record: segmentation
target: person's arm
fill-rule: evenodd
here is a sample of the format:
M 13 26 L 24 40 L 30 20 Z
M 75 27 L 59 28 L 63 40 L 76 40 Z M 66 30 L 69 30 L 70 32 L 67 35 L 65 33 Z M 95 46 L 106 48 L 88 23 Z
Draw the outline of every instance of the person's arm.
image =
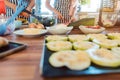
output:
M 71 0 L 71 3 L 69 12 L 69 16 L 71 16 L 72 17 L 75 13 L 77 4 L 77 0 Z
M 35 4 L 35 0 L 30 0 L 30 3 L 26 9 L 29 11 L 31 11 Z
M 54 8 L 50 5 L 50 1 L 52 0 L 46 0 L 45 4 L 47 8 L 56 14 L 59 19 L 63 19 L 63 17 L 61 13 L 59 12 Z
M 68 24 L 72 22 L 75 21 L 75 15 L 77 3 L 77 0 L 71 0 L 70 8 L 69 11 L 69 15 L 71 18 L 67 24 L 66 22 L 66 25 L 70 25 Z
M 10 0 L 5 0 L 5 5 L 11 8 L 12 10 L 13 8 L 14 13 L 16 9 L 16 5 L 10 2 L 8 1 Z M 31 11 L 35 4 L 35 0 L 30 0 L 30 3 L 26 9 L 29 11 Z M 27 12 L 22 12 L 20 15 L 20 16 L 29 17 L 29 14 L 25 13 Z
M 35 3 L 35 0 L 30 0 L 30 2 L 27 8 L 25 9 L 31 12 L 33 7 L 34 7 Z M 23 12 L 19 15 L 22 16 L 23 16 L 27 18 L 29 17 L 29 14 L 25 12 Z

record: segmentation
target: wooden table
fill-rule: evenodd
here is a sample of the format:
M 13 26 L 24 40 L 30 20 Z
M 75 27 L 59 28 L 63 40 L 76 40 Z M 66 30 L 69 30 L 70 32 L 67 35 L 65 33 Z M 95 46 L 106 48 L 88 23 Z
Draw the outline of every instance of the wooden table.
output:
M 70 77 L 58 78 L 44 78 L 41 76 L 39 70 L 40 72 L 39 65 L 40 61 L 42 52 L 44 37 L 44 36 L 37 38 L 30 38 L 18 37 L 14 35 L 7 35 L 9 36 L 4 36 L 8 39 L 14 41 L 25 43 L 29 46 L 24 50 L 17 52 L 16 53 L 6 57 L 2 59 L 0 59 L 0 80 L 120 80 L 120 74 L 107 74 L 103 75 L 89 76 Z M 111 32 L 115 31 L 116 32 L 120 32 L 120 27 L 115 27 L 117 28 L 111 28 L 107 29 L 107 32 Z M 76 29 L 72 31 L 71 34 L 77 34 L 82 33 L 78 30 Z

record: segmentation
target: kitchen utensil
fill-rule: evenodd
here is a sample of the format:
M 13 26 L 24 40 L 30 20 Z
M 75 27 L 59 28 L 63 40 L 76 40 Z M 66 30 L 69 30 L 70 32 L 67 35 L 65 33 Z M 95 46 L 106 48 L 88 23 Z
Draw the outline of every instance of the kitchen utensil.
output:
M 13 14 L 11 18 L 9 18 L 5 24 L 1 24 L 0 27 L 0 35 L 4 35 L 6 31 L 9 24 L 13 22 L 18 15 L 26 8 L 28 3 L 27 4 L 27 0 L 19 0 L 18 3 L 15 13 Z

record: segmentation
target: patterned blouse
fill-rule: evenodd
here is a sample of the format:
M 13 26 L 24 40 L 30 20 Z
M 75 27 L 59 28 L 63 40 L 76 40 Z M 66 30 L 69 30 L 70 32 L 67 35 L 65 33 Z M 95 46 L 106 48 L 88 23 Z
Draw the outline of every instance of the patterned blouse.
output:
M 7 11 L 6 16 L 8 17 L 12 16 L 12 15 L 14 12 L 11 8 L 7 7 L 6 8 L 6 13 Z M 18 4 L 17 1 L 18 0 L 9 0 L 11 3 Z
M 6 6 L 6 17 L 11 17 L 14 12 L 12 9 Z M 18 0 L 9 0 L 10 2 L 16 4 L 17 5 L 18 4 Z M 28 20 L 29 22 L 29 18 L 21 17 L 23 16 L 18 16 L 18 18 L 23 18 Z
M 59 23 L 65 23 L 66 20 L 68 23 L 69 19 L 70 21 L 69 12 L 71 1 L 69 0 L 55 0 L 54 6 L 56 10 L 57 10 L 63 15 L 64 19 L 65 20 L 61 20 L 59 19 L 56 21 Z

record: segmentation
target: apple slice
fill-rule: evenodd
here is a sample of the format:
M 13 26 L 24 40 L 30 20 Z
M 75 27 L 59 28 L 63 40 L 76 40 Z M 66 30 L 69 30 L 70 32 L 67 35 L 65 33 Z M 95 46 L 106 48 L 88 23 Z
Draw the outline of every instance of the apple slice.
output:
M 93 42 L 99 44 L 102 48 L 106 48 L 110 49 L 114 47 L 117 47 L 119 44 L 119 42 L 115 40 L 103 39 L 94 39 Z
M 120 66 L 120 58 L 112 53 L 113 52 L 104 48 L 100 48 L 102 49 L 93 50 L 89 50 L 88 52 L 93 63 L 100 66 L 107 67 L 116 67 Z
M 89 34 L 86 36 L 90 39 L 89 40 L 93 41 L 91 40 L 98 39 L 107 39 L 107 36 L 104 34 Z
M 116 47 L 112 48 L 113 55 L 114 54 L 120 58 L 120 47 Z
M 52 41 L 50 42 L 49 42 L 46 44 L 48 49 L 52 51 L 56 51 L 67 50 L 71 50 L 72 48 L 72 43 L 68 41 Z
M 89 67 L 91 63 L 91 61 L 88 54 L 84 51 L 78 51 L 69 50 L 65 51 L 60 51 L 52 54 L 49 59 L 50 64 L 54 67 L 60 67 L 65 66 L 70 69 L 73 70 L 81 70 L 85 69 Z
M 77 50 L 87 50 L 93 48 L 99 48 L 99 45 L 96 44 L 92 42 L 82 41 L 77 41 L 79 42 L 74 42 L 73 45 L 74 49 Z
M 120 40 L 120 33 L 109 33 L 107 34 L 108 38 L 115 40 Z
M 82 41 L 87 41 L 88 39 L 86 35 L 69 35 L 68 38 L 71 42 Z
M 68 38 L 66 36 L 54 35 L 50 35 L 46 37 L 46 39 L 48 42 L 51 41 L 62 41 L 60 40 L 64 41 L 67 41 Z

